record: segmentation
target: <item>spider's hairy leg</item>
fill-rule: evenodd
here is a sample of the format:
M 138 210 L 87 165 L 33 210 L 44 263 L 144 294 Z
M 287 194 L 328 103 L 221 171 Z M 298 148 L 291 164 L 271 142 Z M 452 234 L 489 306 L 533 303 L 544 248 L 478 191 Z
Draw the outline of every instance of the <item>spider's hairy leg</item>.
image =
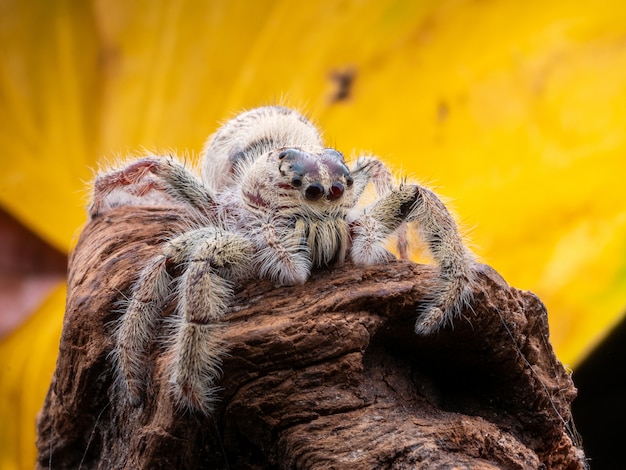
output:
M 213 216 L 215 209 L 214 197 L 197 176 L 174 156 L 164 157 L 149 156 L 139 159 L 121 169 L 100 173 L 94 181 L 94 187 L 93 202 L 89 210 L 90 215 L 94 217 L 103 212 L 107 207 L 119 204 L 111 204 L 110 197 L 116 191 L 122 191 L 133 196 L 143 197 L 153 190 L 164 192 L 174 199 L 199 212 L 204 215 Z
M 435 193 L 428 189 L 418 185 L 411 185 L 417 196 L 406 221 L 416 221 L 419 233 L 440 268 L 440 287 L 433 295 L 432 299 L 425 305 L 415 325 L 415 332 L 419 334 L 429 334 L 436 331 L 446 323 L 451 323 L 454 317 L 460 315 L 463 308 L 470 303 L 472 296 L 472 285 L 475 273 L 474 267 L 475 261 L 474 255 L 465 245 L 456 223 L 454 219 L 444 204 Z
M 226 311 L 232 294 L 231 280 L 245 276 L 252 253 L 252 248 L 249 242 L 242 237 L 213 227 L 206 227 L 185 233 L 170 241 L 165 251 L 168 261 L 180 265 L 184 271 L 179 280 L 177 312 L 179 316 L 169 354 L 169 390 L 177 404 L 186 409 L 198 410 L 206 414 L 211 412 L 215 403 L 215 383 L 221 375 L 221 357 L 226 352 L 221 337 L 221 318 Z
M 150 260 L 149 264 L 141 271 L 139 278 L 133 286 L 130 300 L 116 332 L 117 347 L 113 353 L 119 374 L 120 382 L 127 391 L 129 400 L 133 406 L 137 406 L 141 404 L 150 369 L 148 355 L 150 347 L 155 339 L 161 313 L 168 295 L 171 278 L 166 269 L 166 256 L 158 255 Z
M 355 200 L 359 199 L 370 182 L 373 183 L 375 189 L 378 196 L 384 196 L 390 192 L 393 188 L 395 183 L 393 176 L 385 164 L 377 158 L 372 156 L 360 156 L 351 169 L 351 174 L 354 180 L 354 194 Z M 408 259 L 407 246 L 407 229 L 406 225 L 402 224 L 395 228 L 397 239 L 397 245 L 398 253 L 401 259 Z
M 416 200 L 416 194 L 413 186 L 401 185 L 390 191 L 371 206 L 365 209 L 351 224 L 351 229 L 353 237 L 351 256 L 354 263 L 359 266 L 366 266 L 385 262 L 394 257 L 385 247 L 385 242 L 389 236 L 403 226 L 406 218 L 409 214 Z
M 93 193 L 92 202 L 88 211 L 91 218 L 95 217 L 104 212 L 113 205 L 109 199 L 114 192 L 121 190 L 133 196 L 143 197 L 154 189 L 159 189 L 159 185 L 154 178 L 150 178 L 149 175 L 154 164 L 155 159 L 151 158 L 144 158 L 136 161 L 120 169 L 113 169 L 106 171 L 100 172 L 96 177 L 93 184 Z
M 208 188 L 204 186 L 200 178 L 190 170 L 181 162 L 173 156 L 162 158 L 144 159 L 151 160 L 150 172 L 159 177 L 166 183 L 164 189 L 173 198 L 194 208 L 210 216 L 215 207 L 215 199 Z
M 371 156 L 360 156 L 350 169 L 354 182 L 354 198 L 359 199 L 367 186 L 371 182 L 375 185 L 376 191 L 379 195 L 383 195 L 392 189 L 394 181 L 392 176 L 389 170 L 383 162 L 376 158 Z

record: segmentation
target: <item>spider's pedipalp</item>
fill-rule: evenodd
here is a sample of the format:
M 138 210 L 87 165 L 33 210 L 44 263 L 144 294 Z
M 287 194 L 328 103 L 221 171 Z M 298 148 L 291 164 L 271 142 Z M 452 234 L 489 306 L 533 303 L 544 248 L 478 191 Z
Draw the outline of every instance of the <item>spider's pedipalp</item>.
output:
M 257 270 L 260 276 L 269 278 L 277 282 L 281 285 L 301 285 L 308 279 L 312 266 L 309 247 L 302 242 L 306 236 L 307 227 L 303 222 L 297 221 L 294 227 L 288 231 L 283 228 L 287 222 L 281 220 L 269 220 L 262 224 L 255 236 L 257 246 L 262 247 L 256 255 Z

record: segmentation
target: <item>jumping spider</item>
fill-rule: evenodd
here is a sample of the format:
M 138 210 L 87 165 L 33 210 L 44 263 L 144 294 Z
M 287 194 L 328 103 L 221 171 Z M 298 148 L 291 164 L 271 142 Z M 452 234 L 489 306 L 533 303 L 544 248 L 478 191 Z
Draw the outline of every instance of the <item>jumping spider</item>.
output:
M 414 328 L 417 334 L 433 333 L 459 313 L 470 297 L 474 257 L 467 249 L 448 210 L 433 192 L 417 184 L 395 183 L 388 169 L 376 157 L 360 157 L 349 168 L 340 152 L 324 146 L 318 130 L 300 113 L 273 105 L 245 112 L 225 124 L 207 143 L 203 154 L 201 179 L 176 158 L 144 157 L 122 168 L 102 172 L 95 178 L 91 218 L 119 205 L 158 205 L 164 197 L 203 218 L 201 225 L 173 236 L 141 271 L 131 290 L 116 336 L 115 357 L 120 380 L 133 406 L 141 404 L 149 379 L 148 350 L 156 340 L 162 311 L 169 295 L 178 296 L 173 337 L 167 342 L 170 393 L 177 405 L 209 414 L 215 405 L 215 382 L 219 379 L 222 349 L 212 332 L 229 307 L 233 282 L 251 278 L 268 278 L 280 285 L 304 284 L 314 268 L 341 264 L 348 257 L 357 267 L 384 263 L 394 257 L 385 246 L 392 233 L 397 235 L 399 256 L 406 257 L 408 223 L 415 222 L 422 238 L 440 269 L 440 286 L 420 313 Z M 370 182 L 375 189 L 376 201 L 362 208 L 358 204 Z

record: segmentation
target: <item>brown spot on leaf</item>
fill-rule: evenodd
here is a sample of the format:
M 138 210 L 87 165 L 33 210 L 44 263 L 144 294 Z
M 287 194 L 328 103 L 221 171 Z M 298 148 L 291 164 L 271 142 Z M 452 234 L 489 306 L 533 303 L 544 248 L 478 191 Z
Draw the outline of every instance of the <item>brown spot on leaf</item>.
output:
M 356 70 L 353 68 L 348 68 L 341 71 L 332 71 L 329 76 L 334 85 L 334 90 L 330 98 L 331 103 L 336 103 L 348 100 L 351 97 L 353 84 L 356 77 Z

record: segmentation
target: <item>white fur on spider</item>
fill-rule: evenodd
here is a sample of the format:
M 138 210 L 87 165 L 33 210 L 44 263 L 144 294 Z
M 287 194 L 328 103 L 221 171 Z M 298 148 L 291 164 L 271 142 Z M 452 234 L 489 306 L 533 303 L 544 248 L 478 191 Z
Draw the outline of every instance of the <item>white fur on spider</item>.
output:
M 219 338 L 223 317 L 231 302 L 233 282 L 252 277 L 269 278 L 279 285 L 304 284 L 314 268 L 341 264 L 347 258 L 359 267 L 383 263 L 394 257 L 386 247 L 391 236 L 397 235 L 399 254 L 406 257 L 407 225 L 414 223 L 440 269 L 439 285 L 424 305 L 414 328 L 418 334 L 433 333 L 460 314 L 470 302 L 474 257 L 465 246 L 452 216 L 434 192 L 415 184 L 397 183 L 385 165 L 375 157 L 360 157 L 349 169 L 340 152 L 324 147 L 317 129 L 301 114 L 283 107 L 266 107 L 247 111 L 224 125 L 208 142 L 203 155 L 202 179 L 176 158 L 144 157 L 124 167 L 101 173 L 96 179 L 91 215 L 95 216 L 124 201 L 123 192 L 128 191 L 131 204 L 141 204 L 141 198 L 161 192 L 172 202 L 204 221 L 172 237 L 138 275 L 116 335 L 116 366 L 131 403 L 138 405 L 142 400 L 150 378 L 149 350 L 158 342 L 162 308 L 171 295 L 178 305 L 166 328 L 168 339 L 163 343 L 170 395 L 179 407 L 210 414 L 216 403 L 216 389 L 224 347 Z M 374 202 L 364 207 L 360 203 L 366 187 L 372 183 L 376 194 Z M 177 267 L 175 276 L 169 274 L 171 266 Z
M 234 168 L 240 163 L 254 158 L 271 150 L 288 146 L 300 148 L 312 147 L 321 149 L 323 144 L 319 131 L 310 121 L 300 114 L 290 109 L 279 106 L 268 106 L 250 110 L 242 113 L 224 124 L 215 134 L 209 137 L 202 152 L 202 177 L 204 185 L 214 193 L 220 192 L 224 186 L 236 184 L 237 178 L 233 179 Z

